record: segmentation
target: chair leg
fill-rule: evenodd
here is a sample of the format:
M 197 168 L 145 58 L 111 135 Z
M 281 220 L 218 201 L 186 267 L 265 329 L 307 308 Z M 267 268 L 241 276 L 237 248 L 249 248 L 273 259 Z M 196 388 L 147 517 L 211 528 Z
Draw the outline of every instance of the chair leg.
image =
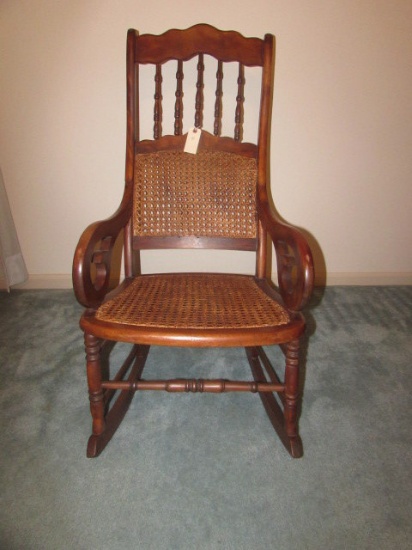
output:
M 285 421 L 285 427 L 290 443 L 292 456 L 297 458 L 303 456 L 303 451 L 302 442 L 298 432 L 298 419 L 299 393 L 299 340 L 293 340 L 286 345 L 285 389 L 284 411 Z
M 89 440 L 87 456 L 96 456 L 96 445 L 93 445 L 92 439 L 94 442 L 104 433 L 105 427 L 105 413 L 104 394 L 101 384 L 102 380 L 101 369 L 100 351 L 101 343 L 99 339 L 92 335 L 86 333 L 84 338 L 85 344 L 87 367 L 87 377 L 89 393 L 90 409 L 92 417 L 92 435 Z
M 87 375 L 89 390 L 90 407 L 92 418 L 92 434 L 89 439 L 86 453 L 89 458 L 96 457 L 103 451 L 121 423 L 127 411 L 134 396 L 134 391 L 124 390 L 120 392 L 116 400 L 108 412 L 106 411 L 113 396 L 113 390 L 104 390 L 102 386 L 101 341 L 92 335 L 85 333 L 85 343 L 87 363 Z M 139 379 L 142 373 L 149 351 L 150 347 L 135 345 L 114 380 L 121 380 L 127 373 L 131 365 L 130 373 L 127 380 L 131 382 Z
M 300 458 L 303 454 L 303 448 L 301 439 L 298 432 L 298 417 L 299 395 L 298 379 L 299 369 L 299 339 L 289 343 L 283 347 L 286 356 L 285 379 L 285 392 L 278 395 L 283 406 L 283 410 L 273 393 L 261 392 L 259 394 L 267 414 L 278 436 L 285 447 L 293 458 Z M 248 358 L 255 381 L 268 382 L 262 366 L 262 364 L 272 383 L 281 383 L 277 375 L 262 348 L 246 348 Z
M 103 391 L 101 385 L 100 347 L 100 341 L 92 335 L 86 333 L 85 338 L 85 345 L 87 365 L 87 376 L 89 391 L 90 408 L 93 420 L 93 434 L 100 435 L 104 430 L 105 425 L 104 416 L 104 404 Z

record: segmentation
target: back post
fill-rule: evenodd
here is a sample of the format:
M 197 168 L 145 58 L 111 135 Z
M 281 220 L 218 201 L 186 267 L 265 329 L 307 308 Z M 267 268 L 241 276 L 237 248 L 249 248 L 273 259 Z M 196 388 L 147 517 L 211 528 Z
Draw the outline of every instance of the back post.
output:
M 126 71 L 127 75 L 126 86 L 127 84 L 127 121 L 126 144 L 125 175 L 125 195 L 130 196 L 129 200 L 131 200 L 134 182 L 134 170 L 135 142 L 139 140 L 139 71 L 138 64 L 135 63 L 135 41 L 139 33 L 133 29 L 129 29 L 127 35 Z M 133 241 L 132 216 L 124 230 L 124 269 L 126 278 L 132 277 L 141 273 L 140 252 L 133 249 Z

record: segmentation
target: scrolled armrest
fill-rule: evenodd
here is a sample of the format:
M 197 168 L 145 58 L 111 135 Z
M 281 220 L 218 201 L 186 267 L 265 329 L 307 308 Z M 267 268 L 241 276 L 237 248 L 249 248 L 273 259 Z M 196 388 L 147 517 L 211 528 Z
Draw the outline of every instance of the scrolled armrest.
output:
M 285 223 L 276 217 L 271 211 L 267 205 L 261 205 L 259 212 L 260 219 L 264 227 L 269 234 L 274 245 L 277 260 L 278 282 L 280 292 L 286 306 L 293 311 L 299 311 L 305 306 L 310 298 L 313 289 L 314 277 L 314 271 L 312 254 L 308 242 L 301 232 L 295 227 Z
M 72 277 L 74 290 L 77 300 L 87 308 L 95 308 L 101 304 L 108 290 L 110 279 L 112 250 L 119 234 L 129 220 L 130 214 L 127 208 L 120 208 L 113 216 L 105 220 L 96 222 L 87 227 L 80 238 L 74 254 Z

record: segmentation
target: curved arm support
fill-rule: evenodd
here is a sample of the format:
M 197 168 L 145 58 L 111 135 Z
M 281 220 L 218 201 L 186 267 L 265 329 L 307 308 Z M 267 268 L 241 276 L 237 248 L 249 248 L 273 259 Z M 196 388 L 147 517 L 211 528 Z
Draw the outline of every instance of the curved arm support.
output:
M 311 251 L 308 242 L 298 229 L 280 220 L 270 209 L 268 203 L 261 203 L 258 209 L 258 214 L 263 226 L 270 236 L 275 248 L 277 262 L 278 282 L 280 292 L 286 306 L 293 311 L 300 311 L 307 303 L 313 290 L 314 274 L 313 260 Z
M 105 220 L 96 222 L 87 227 L 81 236 L 75 251 L 72 274 L 74 291 L 78 301 L 87 308 L 95 308 L 101 304 L 108 290 L 110 280 L 112 251 L 118 235 L 128 222 L 131 213 L 129 208 L 121 206 L 113 216 Z

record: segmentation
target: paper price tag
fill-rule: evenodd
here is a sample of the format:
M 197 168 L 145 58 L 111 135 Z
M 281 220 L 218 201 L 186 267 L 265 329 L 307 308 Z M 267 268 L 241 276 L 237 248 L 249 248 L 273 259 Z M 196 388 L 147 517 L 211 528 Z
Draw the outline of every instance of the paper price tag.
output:
M 197 152 L 198 146 L 201 134 L 201 130 L 202 129 L 193 127 L 194 128 L 189 129 L 186 140 L 184 150 L 184 152 L 194 154 L 198 153 Z

